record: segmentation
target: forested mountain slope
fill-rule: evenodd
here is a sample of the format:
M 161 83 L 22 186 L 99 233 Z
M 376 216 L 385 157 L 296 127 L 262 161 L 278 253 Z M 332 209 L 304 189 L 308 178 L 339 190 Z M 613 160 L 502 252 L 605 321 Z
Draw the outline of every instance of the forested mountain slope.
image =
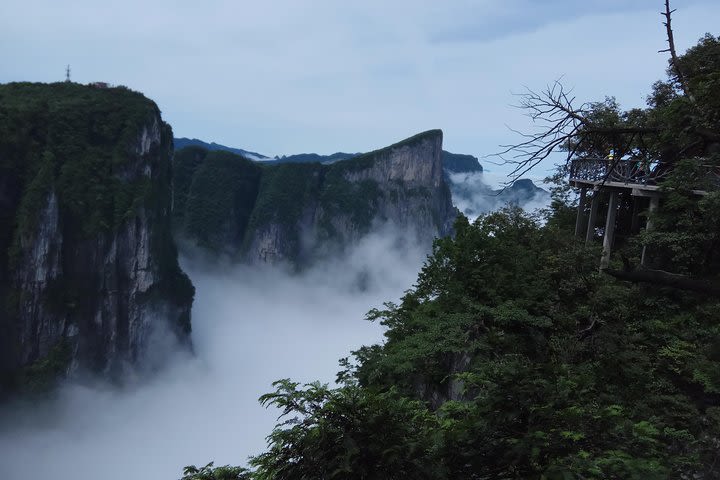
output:
M 226 152 L 210 152 L 194 147 L 183 149 L 176 154 L 175 181 L 175 219 L 179 235 L 205 248 L 251 262 L 269 262 L 288 261 L 298 264 L 307 263 L 318 255 L 350 245 L 377 226 L 388 222 L 429 243 L 433 237 L 449 233 L 455 213 L 441 163 L 442 131 L 432 130 L 379 150 L 329 164 L 311 163 L 285 163 L 274 165 L 253 162 Z
M 144 356 L 146 346 L 154 330 L 169 328 L 184 342 L 188 342 L 193 286 L 178 266 L 176 250 L 170 233 L 172 133 L 153 101 L 125 88 L 99 88 L 66 82 L 53 84 L 14 83 L 0 86 L 0 370 L 4 386 L 26 386 L 51 380 L 58 374 L 83 370 L 115 375 Z

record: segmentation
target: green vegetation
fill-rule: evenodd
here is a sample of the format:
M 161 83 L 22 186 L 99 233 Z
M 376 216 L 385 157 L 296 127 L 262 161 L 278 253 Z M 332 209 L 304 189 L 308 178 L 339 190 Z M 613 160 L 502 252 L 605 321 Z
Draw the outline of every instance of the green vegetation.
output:
M 62 340 L 51 348 L 47 356 L 22 369 L 14 380 L 19 391 L 26 394 L 43 394 L 48 392 L 54 388 L 59 380 L 66 372 L 72 360 L 72 348 L 68 341 Z
M 40 323 L 58 318 L 70 323 L 82 324 L 82 306 L 94 305 L 100 295 L 98 279 L 106 272 L 90 270 L 107 252 L 97 250 L 104 245 L 109 247 L 121 232 L 142 216 L 149 226 L 151 262 L 158 280 L 147 294 L 147 300 L 170 304 L 180 312 L 177 325 L 179 331 L 189 332 L 189 308 L 194 290 L 188 277 L 180 270 L 171 231 L 172 130 L 161 121 L 157 106 L 141 94 L 123 87 L 98 88 L 65 82 L 52 84 L 15 83 L 0 85 L 0 312 L 0 383 L 17 382 L 34 383 L 34 377 L 63 373 L 57 346 L 46 358 L 38 359 L 27 375 L 17 370 L 21 365 L 17 353 L 21 343 L 34 340 L 18 338 L 19 322 L 26 321 L 19 307 L 28 294 L 21 279 L 30 275 L 20 269 L 38 262 L 27 255 L 35 237 L 44 226 L 39 216 L 47 209 L 51 198 L 57 200 L 57 233 L 49 239 L 51 252 L 62 264 L 63 276 L 47 279 L 46 289 L 40 293 L 48 317 L 31 320 Z M 72 347 L 65 345 L 60 351 L 67 352 Z M 148 145 L 150 151 L 140 151 Z
M 215 251 L 222 251 L 230 246 L 241 242 L 254 207 L 257 195 L 261 169 L 255 163 L 231 153 L 222 151 L 214 151 L 208 153 L 203 160 L 198 161 L 186 199 L 180 199 L 180 206 L 184 204 L 183 232 L 197 240 L 198 244 Z M 185 184 L 188 178 L 180 177 Z
M 175 151 L 173 161 L 173 215 L 174 225 L 181 230 L 184 220 L 186 203 L 192 183 L 193 177 L 198 168 L 204 161 L 210 151 L 200 147 L 191 146 Z
M 471 155 L 451 153 L 443 150 L 442 155 L 442 159 L 443 167 L 448 171 L 452 173 L 477 172 L 482 172 L 483 169 L 477 158 Z
M 505 210 L 481 218 L 472 225 L 461 217 L 456 224 L 456 237 L 439 240 L 413 288 L 398 304 L 368 314 L 387 327 L 385 345 L 360 348 L 341 374 L 342 386 L 333 390 L 320 384 L 301 385 L 285 380 L 276 383 L 277 390 L 261 399 L 285 412 L 287 420 L 270 435 L 268 451 L 251 461 L 257 479 L 327 478 L 677 478 L 697 472 L 708 475 L 716 457 L 715 437 L 720 430 L 720 303 L 716 298 L 650 286 L 622 284 L 597 271 L 598 249 L 587 249 L 568 233 L 572 225 L 559 224 L 563 211 L 553 215 L 545 226 L 518 210 Z
M 332 163 L 308 162 L 309 156 L 286 161 L 254 163 L 240 156 L 227 152 L 211 151 L 195 146 L 183 148 L 175 154 L 174 184 L 175 192 L 173 217 L 178 232 L 211 251 L 241 254 L 249 249 L 256 233 L 260 232 L 272 225 L 279 229 L 282 253 L 290 261 L 302 261 L 302 249 L 299 233 L 302 224 L 315 227 L 315 240 L 326 247 L 346 244 L 346 239 L 337 227 L 338 223 L 344 223 L 356 233 L 363 234 L 369 231 L 372 222 L 378 214 L 378 206 L 385 194 L 376 181 L 351 179 L 353 174 L 370 169 L 381 156 L 396 148 L 414 145 L 421 141 L 443 135 L 440 130 L 432 130 L 414 136 L 389 147 Z M 391 201 L 399 200 L 398 191 L 406 188 L 399 182 L 389 190 Z M 427 197 L 430 193 L 427 189 L 417 188 L 408 192 L 408 196 Z M 347 154 L 338 154 L 337 158 L 344 158 Z
M 70 83 L 44 84 L 14 83 L 0 86 L 0 169 L 3 176 L 27 188 L 20 202 L 21 213 L 17 219 L 7 219 L 0 229 L 14 232 L 13 220 L 17 222 L 19 235 L 28 235 L 35 226 L 38 212 L 51 188 L 55 191 L 68 220 L 76 225 L 77 236 L 86 237 L 115 228 L 128 218 L 148 191 L 146 179 L 126 183 L 121 177 L 135 173 L 124 170 L 132 160 L 128 154 L 141 130 L 158 111 L 156 106 L 140 94 L 122 88 L 100 89 Z
M 296 259 L 300 252 L 299 224 L 304 221 L 318 221 L 318 240 L 335 242 L 342 245 L 345 240 L 334 226 L 333 220 L 342 217 L 348 218 L 352 228 L 361 234 L 368 232 L 377 213 L 377 207 L 384 194 L 377 182 L 370 179 L 354 181 L 349 179 L 353 173 L 371 168 L 379 156 L 393 148 L 411 145 L 429 136 L 441 135 L 441 131 L 429 131 L 387 148 L 331 164 L 309 163 L 255 163 L 229 152 L 209 151 L 196 147 L 187 147 L 176 153 L 174 174 L 175 196 L 174 219 L 179 231 L 210 251 L 240 251 L 249 248 L 253 233 L 259 232 L 270 225 L 276 225 L 281 231 L 289 259 Z M 419 187 L 408 191 L 409 196 L 427 197 L 431 192 Z M 398 199 L 397 191 L 391 190 L 394 200 Z M 404 185 L 398 184 L 393 188 L 404 189 Z
M 288 250 L 294 258 L 298 254 L 300 247 L 300 240 L 298 236 L 298 225 L 307 209 L 316 205 L 324 174 L 324 167 L 316 163 L 307 164 L 284 164 L 272 166 L 263 166 L 257 203 L 251 217 L 248 232 L 260 232 L 271 223 L 279 226 L 286 238 L 289 245 Z M 244 246 L 248 247 L 249 235 Z
M 244 480 L 249 478 L 248 470 L 244 468 L 228 466 L 214 467 L 214 461 L 202 467 L 198 468 L 194 466 L 184 467 L 182 480 Z
M 594 120 L 568 146 L 585 155 L 602 154 L 624 142 L 627 156 L 657 155 L 672 166 L 662 186 L 664 194 L 659 211 L 652 217 L 655 229 L 633 238 L 620 252 L 624 264 L 636 262 L 640 245 L 646 247 L 655 265 L 693 281 L 679 288 L 655 282 L 651 278 L 629 284 L 598 270 L 599 247 L 574 238 L 575 205 L 566 185 L 555 188 L 552 206 L 541 219 L 513 208 L 483 216 L 472 223 L 460 216 L 455 225 L 455 238 L 438 239 L 413 288 L 397 303 L 370 312 L 367 317 L 386 326 L 385 344 L 363 347 L 342 362 L 338 388 L 280 380 L 260 402 L 281 408 L 284 419 L 268 437 L 268 451 L 251 459 L 247 479 L 365 479 L 369 478 L 498 479 L 649 479 L 716 478 L 720 477 L 720 298 L 694 286 L 720 284 L 720 187 L 706 166 L 718 168 L 720 137 L 720 39 L 707 36 L 680 59 L 691 95 L 681 87 L 671 68 L 669 81 L 656 83 L 647 109 L 621 112 L 613 101 L 600 102 L 584 113 Z M 642 145 L 617 139 L 631 128 L 646 133 Z M 691 192 L 700 183 L 707 192 L 701 197 Z M 613 268 L 621 268 L 621 258 L 613 258 Z
M 720 303 L 717 298 L 650 286 L 619 283 L 597 271 L 598 250 L 581 245 L 568 233 L 570 225 L 545 224 L 517 210 L 508 210 L 483 217 L 471 225 L 462 217 L 455 226 L 456 237 L 438 241 L 416 284 L 399 303 L 368 315 L 387 327 L 385 345 L 360 348 L 341 374 L 342 386 L 335 389 L 316 384 L 303 386 L 283 380 L 261 401 L 282 408 L 288 420 L 271 433 L 267 452 L 251 460 L 257 478 L 339 478 L 677 478 L 697 473 L 710 476 L 717 454 L 715 443 L 720 427 Z
M 360 154 L 358 153 L 351 153 L 337 152 L 329 155 L 321 155 L 313 153 L 296 154 L 278 157 L 277 157 L 271 163 L 333 163 L 338 161 L 350 159 Z
M 336 163 L 329 166 L 325 179 L 320 197 L 320 204 L 323 209 L 323 216 L 321 220 L 321 238 L 337 240 L 342 243 L 344 239 L 339 237 L 332 224 L 332 220 L 341 216 L 348 216 L 359 233 L 367 233 L 371 227 L 371 223 L 376 214 L 376 207 L 383 194 L 376 181 L 368 179 L 355 182 L 347 181 L 346 172 L 362 169 L 355 158 L 352 161 Z M 367 157 L 362 163 L 364 164 L 375 159 Z

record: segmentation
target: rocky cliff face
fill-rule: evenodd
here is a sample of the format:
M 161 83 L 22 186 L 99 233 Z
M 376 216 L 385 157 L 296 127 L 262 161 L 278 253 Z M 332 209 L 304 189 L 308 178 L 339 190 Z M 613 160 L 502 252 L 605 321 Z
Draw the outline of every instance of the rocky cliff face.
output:
M 308 263 L 334 249 L 341 249 L 351 244 L 380 224 L 390 223 L 428 242 L 434 237 L 449 234 L 456 214 L 443 173 L 442 162 L 442 131 L 433 129 L 386 148 L 330 164 L 308 163 L 291 163 L 276 165 L 259 165 L 237 157 L 228 165 L 227 154 L 207 153 L 202 161 L 198 162 L 198 151 L 180 152 L 178 166 L 182 176 L 175 182 L 190 185 L 189 193 L 178 207 L 176 220 L 187 237 L 204 246 L 231 254 L 244 261 L 255 262 L 290 261 L 297 264 Z M 232 176 L 251 185 L 251 179 L 257 178 L 257 187 L 251 197 L 247 195 L 249 188 L 228 193 L 232 186 L 219 193 L 207 188 L 209 173 L 219 179 Z M 210 241 L 213 230 L 221 237 L 222 241 Z M 209 219 L 224 219 L 208 229 Z
M 2 209 L 11 213 L 0 219 L 7 230 L 0 240 L 0 298 L 3 304 L 0 325 L 1 368 L 5 385 L 31 383 L 62 374 L 85 370 L 113 375 L 134 367 L 149 353 L 147 348 L 153 336 L 171 332 L 182 341 L 188 342 L 193 287 L 177 265 L 177 255 L 170 231 L 172 134 L 168 125 L 162 122 L 157 106 L 139 94 L 123 89 L 102 90 L 71 84 L 40 85 L 12 84 L 0 87 L 0 183 L 17 185 L 0 199 Z

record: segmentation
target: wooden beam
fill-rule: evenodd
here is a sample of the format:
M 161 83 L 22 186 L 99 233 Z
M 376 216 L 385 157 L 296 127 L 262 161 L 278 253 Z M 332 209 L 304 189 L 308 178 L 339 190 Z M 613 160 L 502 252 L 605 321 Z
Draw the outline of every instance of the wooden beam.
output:
M 632 212 L 630 232 L 633 236 L 638 233 L 640 229 L 640 223 L 639 216 L 641 208 L 640 204 L 642 200 L 636 196 L 632 196 Z
M 618 279 L 635 283 L 640 282 L 686 290 L 694 291 L 714 295 L 720 295 L 720 284 L 714 283 L 708 280 L 690 278 L 684 275 L 680 275 L 658 270 L 641 269 L 628 271 L 607 269 L 603 272 Z

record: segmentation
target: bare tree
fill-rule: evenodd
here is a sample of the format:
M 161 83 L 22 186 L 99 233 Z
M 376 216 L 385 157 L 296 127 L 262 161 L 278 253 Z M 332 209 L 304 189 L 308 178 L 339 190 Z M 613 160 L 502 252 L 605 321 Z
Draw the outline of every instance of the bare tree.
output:
M 665 17 L 665 22 L 662 23 L 666 28 L 668 47 L 667 49 L 659 50 L 658 53 L 664 53 L 669 52 L 671 57 L 670 60 L 671 69 L 676 77 L 683 93 L 687 97 L 694 103 L 694 97 L 691 95 L 686 78 L 681 69 L 675 47 L 673 31 L 671 25 L 671 16 L 676 10 L 670 8 L 670 0 L 665 0 L 665 11 L 660 14 Z
M 527 173 L 553 153 L 559 151 L 567 152 L 566 161 L 568 162 L 579 152 L 586 153 L 593 150 L 596 154 L 605 156 L 613 149 L 613 158 L 615 163 L 634 149 L 638 143 L 642 145 L 642 135 L 661 132 L 662 128 L 636 125 L 631 122 L 621 121 L 611 124 L 597 122 L 593 114 L 602 103 L 584 103 L 577 105 L 571 90 L 566 89 L 558 79 L 539 92 L 527 88 L 525 93 L 518 94 L 519 100 L 517 107 L 525 110 L 535 125 L 536 129 L 535 133 L 525 133 L 510 129 L 523 138 L 520 142 L 508 145 L 501 145 L 502 151 L 495 154 L 503 163 L 512 165 L 513 169 L 509 175 L 511 183 Z M 669 0 L 665 0 L 665 11 L 660 13 L 664 16 L 669 48 L 659 52 L 670 52 L 670 60 L 672 71 L 678 79 L 683 94 L 691 99 L 685 77 L 682 73 L 676 52 L 671 24 L 671 14 L 676 10 L 671 10 Z
M 558 79 L 539 93 L 529 89 L 525 93 L 517 95 L 520 100 L 517 107 L 526 110 L 527 114 L 538 127 L 537 133 L 529 134 L 510 129 L 525 139 L 519 143 L 510 145 L 500 145 L 504 150 L 496 154 L 503 162 L 516 165 L 510 174 L 513 181 L 529 171 L 555 151 L 568 145 L 570 141 L 587 122 L 586 118 L 588 105 L 584 104 L 577 108 L 573 106 L 574 97 L 564 87 L 560 81 Z
M 518 94 L 520 100 L 517 107 L 525 110 L 537 128 L 536 133 L 524 133 L 510 129 L 524 138 L 521 142 L 509 145 L 501 145 L 502 151 L 496 154 L 504 163 L 515 165 L 510 174 L 511 181 L 518 179 L 555 152 L 561 150 L 567 152 L 566 162 L 579 152 L 587 154 L 591 152 L 597 155 L 605 156 L 613 150 L 615 163 L 632 151 L 638 137 L 643 134 L 659 132 L 659 128 L 634 125 L 619 118 L 613 123 L 609 124 L 598 121 L 594 116 L 605 105 L 601 102 L 591 103 L 587 102 L 576 106 L 572 90 L 567 90 L 559 79 L 538 92 L 526 88 L 526 93 Z

